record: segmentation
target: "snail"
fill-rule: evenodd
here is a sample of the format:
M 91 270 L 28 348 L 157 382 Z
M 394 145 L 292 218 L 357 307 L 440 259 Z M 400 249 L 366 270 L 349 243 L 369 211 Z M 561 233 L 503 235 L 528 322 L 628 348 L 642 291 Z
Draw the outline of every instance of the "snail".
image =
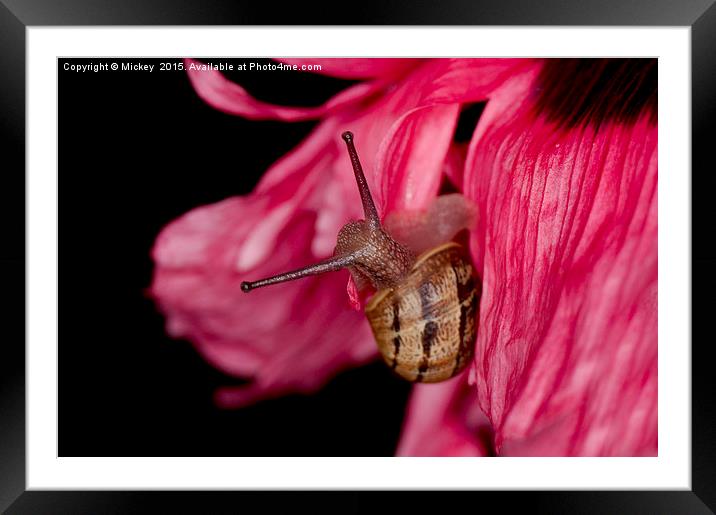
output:
M 451 240 L 461 229 L 469 227 L 474 216 L 471 206 L 461 195 L 455 194 L 439 197 L 423 219 L 399 213 L 381 223 L 357 154 L 352 132 L 343 132 L 342 137 L 346 144 L 361 198 L 365 220 L 349 221 L 339 232 L 333 257 L 312 265 L 256 281 L 240 283 L 243 292 L 274 284 L 341 269 L 348 268 L 359 289 L 369 283 L 377 290 L 365 306 L 365 313 L 384 361 L 401 377 L 409 381 L 430 383 L 443 381 L 459 374 L 472 359 L 475 344 L 481 285 L 465 247 Z

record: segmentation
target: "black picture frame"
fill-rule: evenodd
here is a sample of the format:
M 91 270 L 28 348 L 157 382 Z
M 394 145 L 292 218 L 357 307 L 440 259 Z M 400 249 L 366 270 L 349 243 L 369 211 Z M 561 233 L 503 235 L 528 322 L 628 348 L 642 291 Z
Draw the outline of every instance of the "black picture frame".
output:
M 713 513 L 716 509 L 716 442 L 712 436 L 716 412 L 713 399 L 714 376 L 708 354 L 713 338 L 705 337 L 705 315 L 716 307 L 714 268 L 716 257 L 705 234 L 713 218 L 716 203 L 706 201 L 716 185 L 708 152 L 716 137 L 716 7 L 713 0 L 690 1 L 646 0 L 619 0 L 576 2 L 553 0 L 534 2 L 527 0 L 426 2 L 406 3 L 391 1 L 372 6 L 364 2 L 350 6 L 336 2 L 323 8 L 319 18 L 299 3 L 277 7 L 264 2 L 238 3 L 228 0 L 152 0 L 116 2 L 109 0 L 1 0 L 0 5 L 0 87 L 3 170 L 1 177 L 3 237 L 0 247 L 0 271 L 5 299 L 2 321 L 14 331 L 5 332 L 0 363 L 0 509 L 9 513 L 118 513 L 157 512 L 154 503 L 161 502 L 161 512 L 217 513 L 225 502 L 225 511 L 238 512 L 258 494 L 244 492 L 115 492 L 25 491 L 25 261 L 25 226 L 17 221 L 25 217 L 25 29 L 32 26 L 149 25 L 343 24 L 392 25 L 471 25 L 682 26 L 691 28 L 692 71 L 692 277 L 698 277 L 692 288 L 692 491 L 517 492 L 450 492 L 450 506 L 468 501 L 476 510 L 486 503 L 504 510 L 519 506 L 540 513 Z M 387 502 L 385 493 L 349 492 L 334 495 L 335 500 L 319 502 L 340 512 L 359 512 Z M 263 510 L 294 503 L 316 505 L 318 492 L 289 492 L 261 496 Z M 421 507 L 428 510 L 432 501 L 421 492 L 401 494 L 400 508 Z

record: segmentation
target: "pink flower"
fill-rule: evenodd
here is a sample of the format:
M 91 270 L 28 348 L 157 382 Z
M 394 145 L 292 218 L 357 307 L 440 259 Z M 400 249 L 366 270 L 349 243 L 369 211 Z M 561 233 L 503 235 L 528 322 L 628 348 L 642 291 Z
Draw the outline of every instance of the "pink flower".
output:
M 151 290 L 166 316 L 169 334 L 190 339 L 205 358 L 225 372 L 253 380 L 249 386 L 217 391 L 217 403 L 234 408 L 286 392 L 313 392 L 341 370 L 376 359 L 376 347 L 352 284 L 346 295 L 347 271 L 316 276 L 243 294 L 239 283 L 303 266 L 331 256 L 341 225 L 364 216 L 339 134 L 351 129 L 381 218 L 429 208 L 446 179 L 476 205 L 477 222 L 470 236 L 470 251 L 483 284 L 475 357 L 469 372 L 439 385 L 415 385 L 397 454 L 401 455 L 654 455 L 657 451 L 657 260 L 655 62 L 647 60 L 590 60 L 438 59 L 431 60 L 321 59 L 327 75 L 364 79 L 317 108 L 293 108 L 263 104 L 216 72 L 188 71 L 198 95 L 216 108 L 251 119 L 320 120 L 319 125 L 301 145 L 270 168 L 252 194 L 196 209 L 169 225 L 158 237 L 153 253 L 157 268 Z M 453 140 L 461 108 L 482 100 L 488 102 L 467 146 Z

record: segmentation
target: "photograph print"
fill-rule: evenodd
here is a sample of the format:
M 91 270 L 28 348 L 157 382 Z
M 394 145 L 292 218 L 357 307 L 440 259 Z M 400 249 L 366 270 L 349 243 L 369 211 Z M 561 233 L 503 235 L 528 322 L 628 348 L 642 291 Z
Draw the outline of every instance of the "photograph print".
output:
M 60 456 L 557 456 L 561 457 L 658 456 L 657 59 L 647 58 L 115 58 L 58 58 L 59 450 Z

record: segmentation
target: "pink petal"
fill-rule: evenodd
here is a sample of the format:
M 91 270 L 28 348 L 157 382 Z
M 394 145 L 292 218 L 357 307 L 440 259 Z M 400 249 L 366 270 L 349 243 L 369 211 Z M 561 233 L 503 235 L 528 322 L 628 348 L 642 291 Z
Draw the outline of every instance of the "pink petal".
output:
M 348 272 L 341 272 L 244 294 L 239 287 L 241 281 L 271 274 L 317 260 L 310 249 L 315 215 L 307 213 L 296 216 L 283 228 L 272 252 L 272 258 L 257 265 L 249 275 L 239 272 L 235 265 L 235 255 L 252 223 L 262 218 L 266 212 L 256 201 L 242 199 L 230 199 L 221 203 L 197 209 L 168 226 L 158 238 L 154 251 L 154 258 L 157 264 L 151 290 L 165 314 L 172 336 L 190 339 L 206 359 L 226 373 L 253 379 L 247 391 L 255 394 L 242 397 L 247 402 L 288 390 L 308 392 L 319 387 L 334 374 L 349 365 L 363 363 L 375 357 L 376 349 L 364 317 L 350 309 L 343 293 Z
M 237 84 L 225 78 L 219 71 L 190 69 L 191 63 L 202 64 L 192 59 L 185 59 L 185 67 L 194 88 L 202 99 L 213 107 L 224 112 L 250 119 L 258 120 L 275 119 L 286 121 L 300 121 L 318 118 L 352 105 L 374 93 L 384 85 L 380 83 L 362 83 L 351 87 L 336 95 L 323 105 L 316 107 L 287 107 L 274 105 L 255 99 L 243 88 Z
M 409 248 L 417 255 L 451 240 L 462 230 L 471 230 L 475 227 L 476 217 L 476 206 L 462 195 L 455 193 L 439 196 L 432 201 L 427 209 L 419 210 L 393 211 L 386 218 L 383 224 L 386 230 L 395 240 Z
M 332 172 L 338 153 L 336 140 L 337 124 L 329 120 L 318 126 L 301 145 L 269 169 L 257 187 L 254 195 L 258 202 L 262 202 L 266 211 L 264 215 L 255 220 L 251 220 L 251 226 L 237 250 L 236 263 L 237 269 L 244 272 L 252 269 L 269 256 L 275 247 L 279 232 L 302 210 L 312 210 L 318 214 L 313 249 L 315 254 L 325 257 L 332 252 L 338 228 L 324 221 L 336 218 L 344 218 L 359 212 L 357 206 L 352 207 L 339 203 L 330 203 L 331 196 L 327 192 L 341 191 L 348 179 Z M 327 236 L 333 240 L 326 244 Z
M 471 103 L 486 100 L 506 80 L 517 74 L 535 67 L 536 62 L 531 59 L 513 59 L 497 58 L 493 59 L 475 58 L 463 58 L 459 59 L 438 59 L 430 60 L 428 65 L 423 68 L 432 75 L 432 79 L 422 90 L 422 105 L 445 103 Z
M 416 106 L 405 111 L 389 130 L 379 151 L 377 170 L 381 177 L 380 204 L 385 214 L 395 210 L 424 208 L 437 194 L 449 154 L 461 104 L 483 100 L 516 71 L 535 66 L 531 62 L 517 59 L 434 59 L 415 70 L 406 81 L 412 94 L 418 93 L 418 98 L 413 99 L 406 95 Z
M 463 176 L 467 151 L 467 144 L 461 144 L 453 143 L 449 149 L 443 167 L 443 172 L 448 178 L 452 184 L 458 191 L 462 191 L 463 187 Z
M 364 304 L 364 300 L 361 295 L 359 287 L 357 285 L 353 276 L 350 276 L 348 282 L 346 289 L 351 307 L 359 312 L 361 310 Z
M 480 404 L 494 426 L 497 450 L 504 455 L 656 455 L 657 447 L 657 128 L 648 112 L 632 123 L 604 122 L 597 131 L 591 124 L 560 128 L 534 113 L 532 89 L 538 69 L 515 76 L 489 100 L 470 148 L 466 166 L 465 193 L 479 205 L 479 223 L 472 239 L 475 261 L 482 275 L 484 292 L 481 305 L 476 357 L 471 375 L 478 392 Z
M 385 143 L 379 151 L 378 168 L 381 172 L 382 212 L 387 213 L 396 210 L 424 208 L 437 194 L 441 180 L 441 173 L 456 125 L 459 108 L 458 104 L 445 104 L 426 107 L 420 107 L 409 111 L 396 122 L 386 136 Z
M 467 385 L 466 374 L 445 382 L 427 385 L 416 385 L 413 389 L 396 456 L 490 456 L 489 442 L 491 438 L 488 420 L 478 407 L 476 390 Z

